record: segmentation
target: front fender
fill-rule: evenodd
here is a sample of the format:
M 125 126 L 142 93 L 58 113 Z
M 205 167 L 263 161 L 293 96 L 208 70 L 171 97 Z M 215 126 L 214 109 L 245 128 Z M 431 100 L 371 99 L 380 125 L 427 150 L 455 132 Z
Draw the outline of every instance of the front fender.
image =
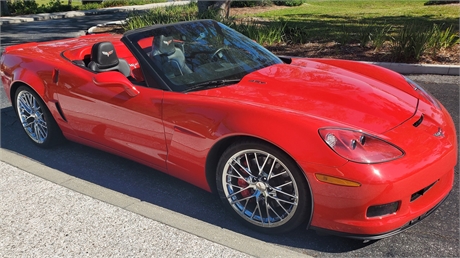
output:
M 53 71 L 43 71 L 38 73 L 26 69 L 21 67 L 16 69 L 12 73 L 12 79 L 13 83 L 12 83 L 9 91 L 10 97 L 13 97 L 16 90 L 20 85 L 27 85 L 31 88 L 40 96 L 41 96 L 45 103 L 55 100 L 54 96 L 54 92 L 51 91 L 49 86 L 52 84 Z
M 331 152 L 330 148 L 324 143 L 318 132 L 318 129 L 325 126 L 332 126 L 336 123 L 303 114 L 281 109 L 253 106 L 247 105 L 238 109 L 233 109 L 232 112 L 225 117 L 221 124 L 226 126 L 219 127 L 215 134 L 220 135 L 219 140 L 238 135 L 243 135 L 261 139 L 278 147 L 298 162 L 304 162 L 320 164 L 327 164 L 334 167 L 339 167 L 347 161 Z
M 332 167 L 344 165 L 347 161 L 334 153 L 323 141 L 318 133 L 318 128 L 326 125 L 331 126 L 336 125 L 331 122 L 287 110 L 259 106 L 249 103 L 244 103 L 218 98 L 212 98 L 204 96 L 166 92 L 163 104 L 163 115 L 165 131 L 165 138 L 168 150 L 167 167 L 169 174 L 180 178 L 207 190 L 211 190 L 206 183 L 205 165 L 211 149 L 223 141 L 235 137 L 247 136 L 268 142 L 278 147 L 298 162 L 322 164 L 326 164 Z

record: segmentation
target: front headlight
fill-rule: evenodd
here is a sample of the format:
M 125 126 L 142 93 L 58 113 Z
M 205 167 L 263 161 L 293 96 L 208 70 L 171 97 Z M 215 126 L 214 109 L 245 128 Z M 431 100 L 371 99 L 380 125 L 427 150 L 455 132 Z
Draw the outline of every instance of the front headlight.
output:
M 404 152 L 396 146 L 379 138 L 362 132 L 349 129 L 329 128 L 319 129 L 319 134 L 327 145 L 335 152 L 342 157 L 353 162 L 370 164 L 373 163 L 378 163 L 390 161 L 404 156 Z
M 410 79 L 406 77 L 404 77 L 407 82 L 413 87 L 415 91 L 417 91 L 422 98 L 429 103 L 430 103 L 438 109 L 440 110 L 441 108 L 438 101 L 428 92 L 419 85 Z

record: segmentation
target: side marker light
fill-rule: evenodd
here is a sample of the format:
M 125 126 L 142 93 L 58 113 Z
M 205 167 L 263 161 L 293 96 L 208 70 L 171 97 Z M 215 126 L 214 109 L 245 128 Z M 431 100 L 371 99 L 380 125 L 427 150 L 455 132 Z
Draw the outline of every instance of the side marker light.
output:
M 343 186 L 354 187 L 360 187 L 361 185 L 360 183 L 348 180 L 330 176 L 322 174 L 315 174 L 315 177 L 321 182 L 337 185 Z

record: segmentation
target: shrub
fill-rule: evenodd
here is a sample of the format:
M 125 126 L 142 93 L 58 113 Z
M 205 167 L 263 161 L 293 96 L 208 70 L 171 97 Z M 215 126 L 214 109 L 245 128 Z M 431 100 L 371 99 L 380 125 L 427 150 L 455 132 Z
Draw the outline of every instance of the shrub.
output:
M 362 23 L 364 24 L 359 24 L 358 23 L 359 27 L 357 34 L 358 39 L 360 47 L 365 47 L 369 44 L 368 43 L 372 41 L 373 34 L 373 28 L 376 26 L 372 24 L 368 24 Z
M 86 10 L 102 8 L 119 6 L 136 5 L 147 4 L 157 2 L 165 2 L 165 0 L 109 0 L 105 1 L 99 0 L 85 1 L 83 0 L 81 6 L 73 6 L 62 3 L 67 3 L 67 1 L 59 0 L 51 0 L 47 3 L 39 6 L 34 0 L 7 0 L 8 8 L 9 12 L 13 15 L 22 15 L 29 14 L 46 13 L 67 11 L 76 10 Z
M 211 13 L 208 13 L 204 16 L 198 17 L 198 9 L 196 3 L 192 3 L 188 5 L 175 6 L 171 6 L 164 8 L 158 8 L 152 9 L 146 13 L 131 13 L 128 18 L 127 22 L 124 26 L 125 29 L 128 30 L 139 28 L 156 24 L 165 24 L 183 21 L 187 21 L 194 20 L 201 18 L 213 18 Z
M 104 8 L 109 7 L 124 6 L 129 5 L 129 2 L 125 0 L 107 0 L 109 1 L 104 1 L 101 3 L 101 7 Z
M 373 28 L 372 37 L 371 35 L 372 47 L 373 45 L 375 51 L 379 50 L 383 47 L 389 36 L 389 34 L 393 27 L 390 25 L 384 25 L 380 27 L 377 26 Z
M 231 3 L 231 7 L 237 7 L 235 8 L 242 7 L 247 7 L 264 6 L 270 5 L 272 4 L 271 0 L 256 0 L 252 1 L 232 1 Z
M 80 10 L 87 10 L 98 9 L 101 5 L 100 3 L 90 2 L 88 3 L 84 3 L 84 4 L 80 6 Z
M 300 25 L 296 23 L 286 23 L 285 27 L 284 28 L 284 40 L 286 43 L 299 44 L 303 44 L 307 43 L 310 39 L 310 36 L 308 31 L 308 27 L 305 25 Z
M 254 40 L 260 44 L 266 44 L 270 45 L 282 42 L 283 41 L 285 26 L 286 28 L 286 23 L 282 22 L 277 22 L 273 21 L 263 24 L 259 21 L 253 20 L 243 22 L 235 23 L 226 24 L 232 28 L 244 35 Z
M 7 2 L 9 12 L 14 15 L 33 14 L 38 13 L 39 9 L 39 7 L 35 0 L 27 1 L 23 0 L 11 1 L 11 0 Z
M 171 7 L 153 9 L 146 13 L 131 14 L 123 28 L 129 30 L 157 24 L 165 24 L 183 21 L 197 20 L 198 19 L 207 18 L 216 19 L 215 13 L 209 12 L 202 15 L 198 15 L 198 9 L 196 3 L 191 3 L 190 5 L 178 6 L 169 6 Z M 231 21 L 222 21 L 232 28 L 254 40 L 262 44 L 273 44 L 283 41 L 284 31 L 286 24 L 281 22 L 270 22 L 266 24 L 262 24 L 257 21 L 252 20 L 250 21 L 236 23 Z
M 423 4 L 426 5 L 436 5 L 451 4 L 458 3 L 458 0 L 456 1 L 440 0 L 430 0 L 432 1 L 428 1 Z
M 428 47 L 441 49 L 442 48 L 449 48 L 454 46 L 458 44 L 460 41 L 458 33 L 455 32 L 452 25 L 444 30 L 441 28 L 444 26 L 439 26 L 436 24 L 434 24 L 432 30 L 432 34 L 428 43 Z
M 49 0 L 51 1 L 46 4 L 41 6 L 42 11 L 47 13 L 54 12 L 70 11 L 72 10 L 72 6 L 70 5 L 64 4 L 66 5 L 61 4 L 60 0 Z
M 434 55 L 440 50 L 444 48 L 449 48 L 459 44 L 460 41 L 457 33 L 453 31 L 453 27 L 451 26 L 443 30 L 436 23 L 429 29 L 412 24 L 409 24 L 400 29 L 395 36 L 391 38 L 391 44 L 390 51 L 394 61 L 418 61 L 422 55 L 426 53 L 427 50 L 431 50 L 431 54 Z
M 306 0 L 286 0 L 282 1 L 273 1 L 274 4 L 280 6 L 288 6 L 292 7 L 295 6 L 299 6 L 306 2 Z
M 338 33 L 337 41 L 341 46 L 349 44 L 353 41 L 352 33 L 353 34 L 352 30 L 345 24 L 343 24 L 341 25 L 341 29 Z

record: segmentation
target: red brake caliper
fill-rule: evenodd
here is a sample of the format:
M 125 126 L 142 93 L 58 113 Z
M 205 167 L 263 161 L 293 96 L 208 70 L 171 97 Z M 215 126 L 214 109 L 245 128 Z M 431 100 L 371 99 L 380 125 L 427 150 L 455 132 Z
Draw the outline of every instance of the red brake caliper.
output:
M 239 186 L 243 189 L 250 185 L 242 178 L 239 178 L 237 184 L 238 182 L 238 186 Z M 241 196 L 242 195 L 244 199 L 252 194 L 250 190 L 251 189 L 246 189 L 248 190 L 244 190 L 241 192 Z M 248 173 L 243 169 L 240 169 L 240 171 L 241 175 L 246 176 L 247 176 Z M 244 160 L 242 165 L 247 166 L 247 164 Z
M 243 187 L 241 188 L 245 188 L 249 185 L 244 179 L 240 178 L 238 180 L 238 186 Z M 248 189 L 241 191 L 241 195 L 245 198 L 251 195 L 251 193 L 249 189 Z

